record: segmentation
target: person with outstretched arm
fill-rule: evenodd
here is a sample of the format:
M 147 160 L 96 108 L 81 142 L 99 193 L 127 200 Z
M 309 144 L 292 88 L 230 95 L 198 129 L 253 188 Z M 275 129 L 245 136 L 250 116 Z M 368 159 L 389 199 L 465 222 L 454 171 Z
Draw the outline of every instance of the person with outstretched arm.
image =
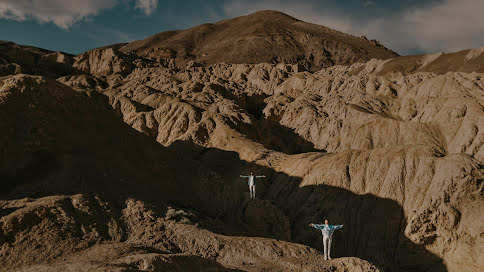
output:
M 251 171 L 249 176 L 246 176 L 240 175 L 241 178 L 248 178 L 248 184 L 250 192 L 250 198 L 255 198 L 255 178 L 263 178 L 267 177 L 264 175 L 258 176 L 254 176 L 253 171 L 252 173 Z
M 321 230 L 323 238 L 324 255 L 324 259 L 327 260 L 331 260 L 330 254 L 330 250 L 332 241 L 332 236 L 335 230 L 340 229 L 344 226 L 342 225 L 329 225 L 329 221 L 326 219 L 324 223 L 325 224 L 315 224 L 311 223 L 310 226 L 317 229 Z

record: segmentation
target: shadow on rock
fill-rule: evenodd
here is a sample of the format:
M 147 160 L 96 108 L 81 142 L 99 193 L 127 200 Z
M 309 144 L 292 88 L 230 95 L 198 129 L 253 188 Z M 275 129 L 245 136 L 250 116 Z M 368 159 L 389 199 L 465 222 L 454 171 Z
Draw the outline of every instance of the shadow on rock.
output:
M 205 148 L 185 143 L 177 143 L 183 145 L 174 148 L 191 149 L 196 159 L 203 167 L 217 172 L 228 186 L 243 196 L 245 200 L 234 201 L 232 205 L 238 205 L 226 211 L 223 220 L 225 225 L 200 225 L 212 231 L 228 235 L 261 236 L 305 244 L 322 251 L 321 231 L 308 227 L 309 223 L 321 223 L 327 218 L 334 224 L 344 224 L 344 228 L 334 233 L 332 252 L 333 257 L 352 256 L 368 260 L 379 266 L 382 271 L 447 271 L 446 266 L 439 257 L 426 250 L 424 246 L 415 244 L 405 237 L 404 230 L 407 223 L 403 209 L 396 201 L 369 194 L 360 195 L 338 187 L 323 185 L 301 187 L 301 178 L 293 177 L 266 167 L 244 161 L 239 158 L 237 153 L 211 148 Z M 266 175 L 267 179 L 259 179 L 257 185 L 258 199 L 248 199 L 248 189 L 245 179 L 238 178 L 238 174 L 244 174 L 250 171 Z M 289 231 L 283 229 L 289 227 Z

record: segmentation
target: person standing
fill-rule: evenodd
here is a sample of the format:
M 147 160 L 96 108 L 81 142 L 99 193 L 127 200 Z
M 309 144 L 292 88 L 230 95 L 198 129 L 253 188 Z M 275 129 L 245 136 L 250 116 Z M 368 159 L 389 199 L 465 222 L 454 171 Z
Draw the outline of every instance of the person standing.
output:
M 263 178 L 267 177 L 264 175 L 258 176 L 254 176 L 254 173 L 251 171 L 249 176 L 246 176 L 240 175 L 241 178 L 248 178 L 248 184 L 250 192 L 250 198 L 255 198 L 255 188 L 256 190 L 255 182 L 255 178 Z
M 317 229 L 321 230 L 323 238 L 324 255 L 324 259 L 327 260 L 331 260 L 330 253 L 331 246 L 332 240 L 332 236 L 335 230 L 340 229 L 344 226 L 342 225 L 329 225 L 329 221 L 326 219 L 324 223 L 325 224 L 315 224 L 311 223 L 310 226 Z

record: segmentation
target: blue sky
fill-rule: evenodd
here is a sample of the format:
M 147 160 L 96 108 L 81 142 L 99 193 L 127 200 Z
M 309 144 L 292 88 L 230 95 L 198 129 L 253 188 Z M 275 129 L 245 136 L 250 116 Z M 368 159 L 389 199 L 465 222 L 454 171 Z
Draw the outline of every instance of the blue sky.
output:
M 186 28 L 205 23 L 238 16 L 265 9 L 279 10 L 302 20 L 323 25 L 358 36 L 364 35 L 371 39 L 376 39 L 388 47 L 403 55 L 420 53 L 449 52 L 484 46 L 484 20 L 481 15 L 484 8 L 484 0 L 400 0 L 396 1 L 382 0 L 314 0 L 298 1 L 276 0 L 251 0 L 247 1 L 229 0 L 200 1 L 192 0 L 81 0 L 0 0 L 0 39 L 49 49 L 77 54 L 86 50 L 110 44 L 141 39 L 162 31 Z

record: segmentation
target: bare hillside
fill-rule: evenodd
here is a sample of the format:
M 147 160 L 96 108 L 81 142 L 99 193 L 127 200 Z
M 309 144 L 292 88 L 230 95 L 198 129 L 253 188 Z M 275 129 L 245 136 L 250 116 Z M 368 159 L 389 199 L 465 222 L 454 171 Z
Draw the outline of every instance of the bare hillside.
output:
M 178 63 L 184 64 L 188 61 L 192 60 L 209 64 L 224 62 L 233 63 L 259 63 L 263 62 L 299 64 L 306 69 L 313 71 L 336 64 L 351 64 L 355 62 L 363 62 L 373 58 L 386 59 L 397 56 L 397 54 L 375 41 L 370 41 L 363 37 L 356 37 L 322 26 L 304 22 L 282 13 L 275 11 L 260 11 L 255 13 L 231 19 L 223 20 L 213 24 L 205 24 L 184 30 L 163 32 L 139 41 L 135 41 L 122 46 L 119 50 L 123 52 L 134 51 L 145 57 L 164 58 L 175 58 Z

